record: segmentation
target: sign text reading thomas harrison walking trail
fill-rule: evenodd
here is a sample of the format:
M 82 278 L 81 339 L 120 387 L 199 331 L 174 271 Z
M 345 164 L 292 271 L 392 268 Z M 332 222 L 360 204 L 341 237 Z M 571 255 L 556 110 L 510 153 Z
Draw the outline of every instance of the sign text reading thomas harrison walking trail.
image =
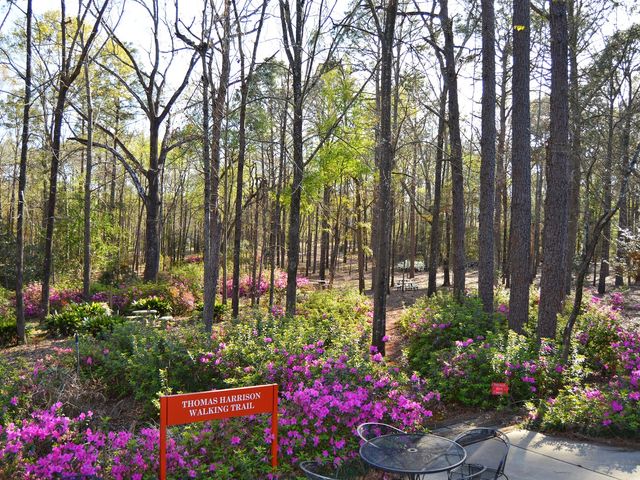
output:
M 254 392 L 249 394 L 212 396 L 207 398 L 184 400 L 181 403 L 182 408 L 188 410 L 189 416 L 195 420 L 197 417 L 238 412 L 245 412 L 255 409 L 254 401 L 261 399 L 261 392 Z

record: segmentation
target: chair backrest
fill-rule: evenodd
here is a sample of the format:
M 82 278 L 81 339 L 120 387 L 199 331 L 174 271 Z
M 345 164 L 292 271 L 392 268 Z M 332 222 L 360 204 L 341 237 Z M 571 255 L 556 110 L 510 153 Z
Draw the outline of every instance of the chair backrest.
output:
M 383 435 L 394 434 L 401 434 L 406 432 L 390 425 L 382 423 L 370 422 L 359 425 L 357 428 L 357 433 L 361 439 L 367 442 L 372 439 Z
M 307 479 L 314 480 L 339 480 L 334 476 L 329 476 L 329 468 L 319 462 L 311 461 L 305 461 L 300 463 L 300 467 L 306 475 Z
M 349 480 L 362 479 L 367 475 L 368 469 L 366 465 L 358 458 L 344 461 L 340 466 L 335 467 L 330 463 L 325 464 L 315 461 L 309 461 L 301 462 L 300 467 L 306 475 L 307 479 L 314 480 Z
M 480 464 L 495 472 L 494 479 L 503 475 L 510 444 L 508 437 L 502 432 L 496 429 L 488 428 L 476 428 L 463 433 L 454 440 L 463 447 L 464 447 L 467 453 L 466 463 Z

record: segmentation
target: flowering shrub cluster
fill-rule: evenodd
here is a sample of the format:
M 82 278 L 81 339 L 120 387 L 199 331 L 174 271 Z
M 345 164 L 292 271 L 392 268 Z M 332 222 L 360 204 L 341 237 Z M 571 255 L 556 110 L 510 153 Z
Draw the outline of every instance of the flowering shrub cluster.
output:
M 410 380 L 399 373 L 397 368 L 390 368 L 375 361 L 376 353 L 357 367 L 351 359 L 354 352 L 347 346 L 343 347 L 344 352 L 336 357 L 327 356 L 323 340 L 313 344 L 306 345 L 303 352 L 295 354 L 276 348 L 276 352 L 281 358 L 268 364 L 269 373 L 268 379 L 279 384 L 282 390 L 281 423 L 286 434 L 280 441 L 281 451 L 295 463 L 301 458 L 310 457 L 336 464 L 357 456 L 358 441 L 354 433 L 359 424 L 372 421 L 382 421 L 406 430 L 420 429 L 432 414 L 430 409 L 439 399 L 439 393 L 427 391 L 421 379 L 415 376 Z
M 640 434 L 640 332 L 624 325 L 618 315 L 622 308 L 623 300 L 620 294 L 614 292 L 607 301 L 594 296 L 585 310 L 573 351 L 573 362 L 583 366 L 582 375 L 573 381 L 566 382 L 557 394 L 542 398 L 538 403 L 530 405 L 531 424 L 541 429 L 556 430 L 575 430 L 598 435 L 623 435 L 638 438 Z
M 439 390 L 445 400 L 467 405 L 486 407 L 500 403 L 529 401 L 532 426 L 549 429 L 570 428 L 600 433 L 604 431 L 637 435 L 640 420 L 638 379 L 640 375 L 640 334 L 622 326 L 619 315 L 625 298 L 617 291 L 603 299 L 594 295 L 584 307 L 576 327 L 569 362 L 562 362 L 559 345 L 553 339 L 537 345 L 535 335 L 521 336 L 507 331 L 504 322 L 509 309 L 499 301 L 495 316 L 482 313 L 477 297 L 467 297 L 460 305 L 447 295 L 424 300 L 408 310 L 401 322 L 404 333 L 410 338 L 408 357 L 411 366 L 429 379 L 430 387 Z M 503 382 L 509 385 L 509 394 L 506 398 L 491 395 L 492 382 Z M 560 317 L 561 327 L 566 318 Z M 531 309 L 535 309 L 535 296 Z
M 305 314 L 292 319 L 269 315 L 243 318 L 238 324 L 218 325 L 210 338 L 205 338 L 192 326 L 177 327 L 167 332 L 130 324 L 119 325 L 107 339 L 82 338 L 82 375 L 113 389 L 104 391 L 117 398 L 145 391 L 149 421 L 157 417 L 153 401 L 158 393 L 189 391 L 272 382 L 280 386 L 280 468 L 277 475 L 270 473 L 268 452 L 271 436 L 268 416 L 249 417 L 171 429 L 169 445 L 169 470 L 171 478 L 213 478 L 220 479 L 290 478 L 299 461 L 316 458 L 339 464 L 355 456 L 359 445 L 355 432 L 356 425 L 368 421 L 384 421 L 409 430 L 422 429 L 438 404 L 439 394 L 428 390 L 423 380 L 416 375 L 409 377 L 396 368 L 386 364 L 375 348 L 369 347 L 371 302 L 352 292 L 315 292 L 298 308 Z M 158 430 L 147 427 L 136 433 L 105 429 L 90 413 L 69 415 L 57 404 L 12 421 L 0 422 L 0 478 L 55 478 L 71 474 L 92 474 L 115 479 L 157 479 Z M 73 352 L 61 350 L 59 358 L 72 358 Z M 116 390 L 125 383 L 131 386 L 131 390 Z M 27 397 L 19 397 L 16 404 L 26 403 Z
M 69 304 L 82 302 L 82 294 L 80 290 L 76 289 L 63 289 L 59 290 L 55 287 L 51 287 L 50 294 L 50 307 L 51 311 L 60 311 Z M 41 291 L 42 287 L 40 283 L 34 282 L 26 286 L 24 290 L 24 308 L 26 317 L 38 317 L 42 315 L 41 300 Z
M 268 291 L 269 285 L 266 279 L 263 277 L 257 278 L 254 286 L 253 278 L 249 275 L 245 275 L 240 278 L 239 289 L 239 297 L 263 296 Z M 229 279 L 226 283 L 227 296 L 231 297 L 233 289 L 233 280 Z
M 61 412 L 62 404 L 56 403 L 51 408 L 33 412 L 29 418 L 0 428 L 0 473 L 8 478 L 43 479 L 54 479 L 75 474 L 84 475 L 93 475 L 120 480 L 157 478 L 159 465 L 159 431 L 155 428 L 143 428 L 136 434 L 126 431 L 111 431 L 105 432 L 92 428 L 94 414 L 90 411 L 71 418 Z M 211 435 L 213 430 L 211 425 L 205 425 L 197 434 L 169 439 L 167 447 L 168 468 L 172 478 L 196 478 L 220 470 L 219 462 L 221 450 L 241 450 L 237 442 L 226 440 L 227 449 L 216 445 L 221 438 L 220 434 Z M 215 478 L 250 478 L 223 475 Z M 261 469 L 258 465 L 252 470 L 256 473 Z
M 240 297 L 262 296 L 269 291 L 269 278 L 262 276 L 256 279 L 255 284 L 252 276 L 246 275 L 240 278 L 239 289 L 239 293 Z M 277 293 L 281 293 L 286 289 L 287 281 L 287 273 L 283 271 L 279 270 L 275 272 L 274 285 L 274 289 Z M 307 277 L 297 276 L 296 283 L 298 288 L 304 288 L 310 286 L 310 282 Z M 225 285 L 227 296 L 231 297 L 233 286 L 232 279 L 229 279 Z

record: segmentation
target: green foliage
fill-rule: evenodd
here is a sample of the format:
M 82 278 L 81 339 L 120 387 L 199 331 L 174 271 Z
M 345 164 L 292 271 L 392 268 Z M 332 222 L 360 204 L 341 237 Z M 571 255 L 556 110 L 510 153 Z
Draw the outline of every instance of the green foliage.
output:
M 6 316 L 0 316 L 0 347 L 2 347 L 15 344 L 17 341 L 17 337 L 16 322 L 15 318 L 10 317 Z
M 276 343 L 287 351 L 304 351 L 305 346 L 322 340 L 327 350 L 337 357 L 343 354 L 345 347 L 367 351 L 371 334 L 368 316 L 371 306 L 366 298 L 353 291 L 321 291 L 312 293 L 306 302 L 299 305 L 299 315 L 293 319 L 265 314 L 263 310 L 245 311 L 237 322 L 218 324 L 211 337 L 207 337 L 198 326 L 188 323 L 162 330 L 130 322 L 115 325 L 110 335 L 94 339 L 86 336 L 81 343 L 82 358 L 91 358 L 90 363 L 82 362 L 83 373 L 104 386 L 108 395 L 116 399 L 131 397 L 142 403 L 148 415 L 154 415 L 157 410 L 154 401 L 160 393 L 190 392 L 215 388 L 250 385 L 267 381 L 264 366 L 279 358 L 265 341 Z M 352 360 L 354 364 L 372 363 L 366 358 Z
M 483 311 L 480 299 L 476 297 L 465 297 L 460 304 L 449 294 L 441 294 L 436 296 L 419 300 L 416 305 L 408 310 L 400 321 L 400 327 L 409 338 L 409 345 L 406 352 L 411 366 L 430 382 L 430 387 L 440 392 L 445 400 L 468 406 L 475 406 L 485 408 L 507 402 L 520 402 L 541 394 L 559 388 L 561 372 L 554 371 L 558 361 L 559 352 L 551 343 L 539 349 L 534 336 L 526 337 L 507 331 L 505 316 L 500 313 L 489 314 Z M 491 395 L 492 382 L 508 383 L 509 397 Z M 499 310 L 503 311 L 504 305 L 499 305 Z M 496 299 L 502 300 L 499 292 Z
M 14 344 L 17 340 L 16 321 L 14 314 L 14 308 L 12 300 L 12 292 L 11 292 L 0 287 L 0 347 Z
M 156 296 L 151 296 L 153 297 L 143 298 L 132 302 L 129 308 L 131 312 L 138 310 L 153 310 L 157 311 L 159 315 L 166 315 L 172 313 L 172 306 L 170 302 Z
M 640 409 L 637 402 L 622 402 L 620 398 L 630 394 L 626 389 L 620 392 L 604 388 L 597 385 L 588 384 L 579 386 L 573 385 L 566 386 L 552 399 L 528 404 L 530 412 L 528 422 L 530 427 L 544 431 L 559 432 L 577 432 L 595 436 L 620 436 L 632 438 L 640 438 Z M 612 411 L 612 407 L 617 401 L 621 408 L 619 412 Z
M 11 421 L 19 417 L 22 412 L 22 408 L 25 403 L 23 393 L 24 380 L 20 378 L 24 373 L 26 367 L 24 362 L 14 364 L 7 362 L 0 362 L 0 378 L 2 378 L 2 382 L 0 382 L 0 405 L 3 405 L 0 409 L 0 425 L 6 425 Z
M 464 340 L 482 335 L 487 335 L 488 332 L 505 332 L 505 318 L 500 315 L 489 315 L 483 311 L 481 300 L 477 297 L 465 297 L 460 304 L 449 293 L 440 293 L 432 297 L 425 297 L 421 299 L 403 315 L 399 323 L 402 332 L 409 337 L 409 358 L 414 363 L 420 363 L 439 350 L 452 347 L 456 340 Z
M 50 335 L 55 336 L 66 336 L 71 335 L 76 332 L 97 335 L 102 332 L 107 331 L 112 329 L 114 325 L 123 321 L 118 317 L 112 317 L 110 309 L 106 304 L 100 303 L 84 303 L 80 304 L 69 304 L 62 312 L 48 315 L 45 321 L 45 325 Z
M 109 315 L 104 314 L 100 315 L 88 316 L 82 323 L 79 332 L 89 334 L 95 337 L 106 334 L 112 331 L 115 326 L 119 324 L 124 323 L 125 319 L 124 317 L 116 315 Z
M 143 404 L 148 415 L 153 416 L 157 410 L 154 401 L 160 393 L 204 390 L 221 387 L 221 383 L 208 375 L 204 375 L 204 368 L 197 361 L 196 352 L 205 348 L 208 339 L 200 332 L 192 327 L 167 331 L 141 325 L 137 322 L 125 322 L 114 327 L 110 336 L 97 341 L 87 338 L 83 338 L 81 353 L 84 358 L 91 358 L 90 363 L 84 362 L 83 373 L 102 383 L 109 395 L 114 398 L 132 397 Z
M 0 231 L 0 288 L 15 289 L 16 281 L 16 254 L 17 250 L 15 236 L 4 232 Z M 25 258 L 30 259 L 24 265 L 23 281 L 25 285 L 40 279 L 41 272 L 40 266 L 42 263 L 42 254 L 43 250 L 40 245 L 25 245 Z

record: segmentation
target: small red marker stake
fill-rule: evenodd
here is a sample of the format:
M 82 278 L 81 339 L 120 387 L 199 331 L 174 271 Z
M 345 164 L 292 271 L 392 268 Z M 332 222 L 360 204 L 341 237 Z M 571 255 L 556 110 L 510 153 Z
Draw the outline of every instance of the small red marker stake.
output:
M 491 394 L 494 395 L 508 395 L 509 389 L 508 384 L 504 383 L 499 383 L 495 382 L 491 384 Z

